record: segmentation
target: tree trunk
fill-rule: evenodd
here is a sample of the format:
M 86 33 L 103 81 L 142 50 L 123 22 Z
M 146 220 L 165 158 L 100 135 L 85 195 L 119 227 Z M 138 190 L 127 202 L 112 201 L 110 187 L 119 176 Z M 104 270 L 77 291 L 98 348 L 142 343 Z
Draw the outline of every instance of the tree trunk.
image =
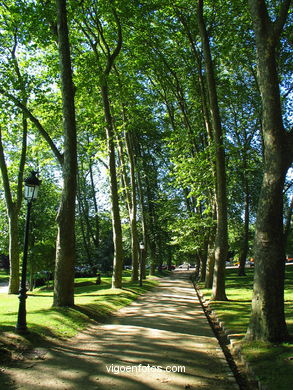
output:
M 131 135 L 128 131 L 125 136 L 126 140 L 126 148 L 128 156 L 130 169 L 131 202 L 130 217 L 131 236 L 132 258 L 132 280 L 137 282 L 138 278 L 138 272 L 134 270 L 138 270 L 139 258 L 139 244 L 137 226 L 137 195 L 135 175 L 136 168 L 135 163 L 134 153 L 132 140 Z
M 19 212 L 13 207 L 9 212 L 9 249 L 10 271 L 10 275 L 8 293 L 11 294 L 18 294 L 19 290 L 19 276 L 20 278 L 19 269 L 19 245 L 18 222 Z
M 213 281 L 213 277 L 215 261 L 215 240 L 216 228 L 216 224 L 214 224 L 210 229 L 208 240 L 207 261 L 206 272 L 205 287 L 211 289 L 212 287 Z M 216 213 L 216 205 L 214 200 L 213 205 L 213 210 L 212 212 L 213 218 L 215 221 Z
M 213 241 L 209 243 L 208 250 L 207 264 L 206 271 L 205 288 L 211 289 L 213 284 L 213 277 L 215 261 L 215 254 L 214 245 L 214 241 Z
M 103 101 L 105 117 L 107 125 L 106 130 L 109 160 L 110 180 L 111 199 L 112 211 L 112 224 L 113 232 L 114 254 L 112 284 L 112 288 L 122 288 L 123 253 L 121 220 L 120 216 L 119 203 L 118 189 L 115 156 L 113 122 L 110 110 L 110 105 L 109 101 L 107 81 L 105 77 L 101 82 L 101 92 Z
M 67 23 L 66 0 L 56 0 L 59 53 L 59 59 L 61 80 L 63 111 L 64 154 L 63 175 L 63 183 L 62 198 L 57 218 L 58 226 L 58 230 L 56 246 L 56 261 L 54 291 L 54 306 L 74 306 L 74 281 L 75 247 L 75 204 L 77 185 L 77 147 L 74 96 L 74 87 L 72 79 L 71 59 L 70 54 L 69 34 Z
M 199 254 L 200 260 L 200 280 L 201 282 L 205 282 L 206 278 L 207 268 L 208 248 L 208 240 L 205 240 L 203 247 Z
M 141 216 L 142 234 L 144 246 L 143 267 L 143 279 L 147 278 L 146 277 L 146 270 L 148 251 L 149 247 L 148 232 L 147 227 L 146 216 L 144 200 L 143 187 L 142 189 L 141 177 L 139 169 L 138 168 L 136 172 L 137 174 L 137 179 L 139 198 L 140 212 Z
M 81 194 L 81 190 L 80 175 L 78 175 L 78 181 L 77 198 L 77 202 L 80 220 L 79 220 L 81 232 L 81 234 L 83 241 L 83 249 L 85 252 L 89 263 L 92 264 L 91 250 L 89 249 L 91 248 L 89 234 L 90 225 L 87 210 L 85 210 L 82 199 Z M 87 233 L 86 235 L 85 229 L 85 225 L 87 228 Z
M 225 161 L 225 154 L 220 116 L 217 96 L 215 76 L 211 54 L 208 34 L 207 33 L 203 16 L 203 0 L 198 0 L 198 25 L 201 38 L 205 63 L 210 107 L 214 139 L 216 150 L 216 190 L 217 212 L 217 228 L 215 242 L 215 267 L 213 285 L 212 299 L 217 300 L 227 300 L 225 289 L 225 266 L 228 249 L 227 212 L 226 180 Z
M 18 220 L 22 199 L 23 177 L 27 145 L 27 121 L 25 116 L 23 113 L 23 126 L 22 147 L 17 184 L 17 190 L 16 201 L 13 201 L 9 180 L 7 167 L 3 150 L 1 128 L 0 131 L 0 165 L 3 181 L 7 213 L 9 222 L 9 251 L 10 271 L 10 275 L 8 293 L 11 294 L 18 294 L 19 290 L 19 247 Z
M 292 195 L 288 211 L 286 216 L 286 220 L 284 230 L 284 246 L 286 247 L 291 227 L 291 223 L 293 211 L 293 197 Z
M 90 174 L 91 186 L 92 197 L 94 205 L 95 215 L 94 219 L 95 223 L 95 231 L 93 239 L 95 247 L 96 252 L 97 254 L 99 246 L 100 238 L 100 224 L 98 210 L 98 206 L 96 198 L 96 191 L 94 183 L 93 171 L 92 164 L 92 160 L 90 156 L 89 165 L 89 170 Z
M 240 251 L 239 266 L 238 275 L 240 276 L 244 276 L 245 274 L 245 265 L 247 257 L 249 246 L 249 194 L 248 181 L 246 177 L 245 177 L 244 181 L 245 193 L 245 198 L 244 219 L 244 228 L 242 241 L 241 252 Z
M 9 251 L 10 271 L 10 275 L 8 293 L 11 294 L 19 294 L 19 279 L 20 275 L 19 270 L 19 240 L 18 219 L 23 197 L 22 193 L 23 189 L 23 179 L 27 148 L 27 127 L 28 127 L 26 114 L 23 111 L 22 116 L 22 127 L 23 131 L 22 136 L 22 145 L 18 171 L 17 184 L 16 199 L 14 202 L 9 181 L 8 173 L 2 142 L 1 127 L 0 130 L 0 169 L 2 174 L 6 205 L 7 212 L 9 223 Z M 17 42 L 17 38 L 15 35 L 15 42 L 11 53 L 14 66 L 22 94 L 22 100 L 21 102 L 25 108 L 27 103 L 26 88 L 25 83 L 21 74 L 16 55 Z
M 254 253 L 255 270 L 251 317 L 246 338 L 254 340 L 258 339 L 276 342 L 280 342 L 286 340 L 288 336 L 284 311 L 284 287 L 285 257 L 283 227 L 283 190 L 286 173 L 292 161 L 293 151 L 293 135 L 286 132 L 283 126 L 281 110 L 280 95 L 275 50 L 287 16 L 290 1 L 284 1 L 281 6 L 279 15 L 273 24 L 269 17 L 265 2 L 261 0 L 257 1 L 249 0 L 248 2 L 255 32 L 257 55 L 258 78 L 262 100 L 263 116 L 264 162 L 264 173 L 257 214 Z
M 131 143 L 129 139 L 129 134 L 126 132 L 125 137 L 126 149 L 129 163 L 130 173 L 130 179 L 129 179 L 125 161 L 122 140 L 118 138 L 118 147 L 120 163 L 122 174 L 122 185 L 124 189 L 125 199 L 128 212 L 129 216 L 130 234 L 131 238 L 132 276 L 131 277 L 132 281 L 138 281 L 139 273 L 139 249 L 138 236 L 136 216 L 137 214 L 136 188 L 135 177 L 134 159 L 132 147 Z M 126 125 L 126 119 L 124 109 L 123 111 L 123 120 Z

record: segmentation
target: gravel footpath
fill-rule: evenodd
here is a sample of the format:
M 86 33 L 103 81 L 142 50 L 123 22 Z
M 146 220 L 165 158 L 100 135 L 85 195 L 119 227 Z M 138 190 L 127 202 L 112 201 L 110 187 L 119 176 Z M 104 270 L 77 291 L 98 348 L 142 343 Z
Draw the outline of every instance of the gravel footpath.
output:
M 70 340 L 50 346 L 48 349 L 38 348 L 23 362 L 5 369 L 5 376 L 12 379 L 13 385 L 10 389 L 37 390 L 78 390 L 107 389 L 144 390 L 156 389 L 165 390 L 194 389 L 199 390 L 207 389 L 216 390 L 240 390 L 221 349 L 209 325 L 198 300 L 192 284 L 189 278 L 190 272 L 173 272 L 172 277 L 164 278 L 156 289 L 145 294 L 130 305 L 120 310 L 106 323 L 91 326 Z

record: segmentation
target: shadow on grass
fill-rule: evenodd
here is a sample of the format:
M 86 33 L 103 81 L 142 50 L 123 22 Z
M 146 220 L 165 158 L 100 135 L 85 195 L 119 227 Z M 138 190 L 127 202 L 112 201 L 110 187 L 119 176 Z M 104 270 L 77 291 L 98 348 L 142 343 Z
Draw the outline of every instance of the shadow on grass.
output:
M 27 315 L 33 315 L 28 320 L 28 333 L 21 335 L 17 335 L 15 331 L 15 326 L 10 324 L 13 322 L 12 316 L 16 318 L 16 312 L 6 314 L 10 318 L 7 324 L 1 324 L 0 341 L 0 349 L 3 345 L 4 350 L 11 351 L 12 354 L 22 353 L 27 350 L 31 350 L 37 346 L 47 346 L 66 338 L 71 337 L 74 333 L 79 331 L 90 325 L 93 321 L 103 323 L 114 315 L 118 309 L 128 305 L 133 301 L 141 294 L 154 288 L 158 284 L 154 281 L 145 281 L 143 288 L 130 281 L 129 280 L 124 283 L 125 288 L 121 289 L 118 293 L 110 289 L 110 283 L 83 285 L 75 289 L 75 292 L 77 304 L 72 307 L 51 307 L 40 309 L 30 310 Z M 36 299 L 42 297 L 52 299 L 52 294 L 45 295 L 45 289 L 30 295 L 30 299 Z M 10 389 L 8 379 L 6 385 L 5 377 L 0 384 L 0 388 Z M 78 300 L 88 296 L 92 298 L 91 302 L 78 302 Z M 43 322 L 38 324 L 38 316 L 33 318 L 34 314 L 39 315 Z M 68 334 L 66 327 L 70 328 L 71 334 Z M 63 334 L 63 328 L 65 329 Z
M 242 299 L 236 300 L 238 299 L 229 299 L 228 302 L 235 303 L 233 302 L 244 303 L 251 303 L 251 299 L 246 299 L 248 300 L 243 299 L 242 301 Z
M 92 320 L 96 322 L 103 323 L 110 319 L 113 315 L 113 311 L 110 309 L 105 308 L 107 307 L 102 307 L 97 303 L 95 304 L 80 305 L 76 305 L 75 304 L 74 309 L 83 314 Z
M 248 361 L 253 364 L 254 371 L 257 376 L 265 385 L 269 385 L 269 389 L 286 390 L 292 387 L 293 380 L 292 359 L 292 347 L 288 344 L 273 344 L 262 342 L 252 342 L 244 344 L 243 350 Z

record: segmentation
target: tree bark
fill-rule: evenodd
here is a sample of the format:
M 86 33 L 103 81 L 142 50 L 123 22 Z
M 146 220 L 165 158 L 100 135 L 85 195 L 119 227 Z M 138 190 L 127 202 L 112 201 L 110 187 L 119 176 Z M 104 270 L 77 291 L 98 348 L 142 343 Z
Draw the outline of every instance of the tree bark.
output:
M 141 178 L 140 170 L 138 168 L 136 172 L 137 174 L 137 182 L 138 186 L 139 202 L 141 219 L 142 231 L 142 237 L 143 237 L 142 241 L 144 245 L 145 250 L 144 248 L 143 265 L 143 279 L 147 278 L 146 277 L 146 270 L 148 251 L 149 246 L 147 221 L 146 220 L 146 215 L 144 197 L 142 185 Z
M 63 110 L 64 155 L 63 174 L 63 183 L 62 198 L 57 218 L 58 226 L 58 230 L 56 248 L 56 261 L 54 287 L 54 306 L 74 306 L 74 279 L 75 249 L 75 204 L 77 185 L 77 145 L 74 96 L 74 87 L 72 77 L 69 36 L 67 21 L 66 0 L 56 0 L 57 14 L 58 43 L 59 47 L 59 59 L 61 82 Z
M 23 197 L 22 190 L 23 192 L 23 179 L 27 148 L 27 127 L 28 127 L 26 114 L 23 111 L 22 116 L 22 142 L 21 153 L 18 172 L 17 183 L 16 198 L 14 202 L 9 181 L 8 172 L 3 147 L 1 129 L 0 130 L 0 168 L 3 180 L 4 191 L 9 224 L 9 250 L 10 274 L 8 292 L 10 294 L 17 294 L 19 290 L 19 240 L 18 219 Z M 11 58 L 21 91 L 22 98 L 20 103 L 25 107 L 27 103 L 26 86 L 19 67 L 16 55 L 18 40 L 17 36 L 15 34 L 14 41 L 14 45 L 11 51 Z
M 284 230 L 284 246 L 286 247 L 291 227 L 291 223 L 293 211 L 293 197 L 292 195 L 288 211 L 286 216 L 286 220 Z
M 239 261 L 239 266 L 238 275 L 240 276 L 244 276 L 245 274 L 245 265 L 247 257 L 249 246 L 249 192 L 248 181 L 247 177 L 244 177 L 244 191 L 245 195 L 244 218 L 244 225 L 242 241 L 240 256 Z M 244 171 L 244 175 L 246 175 L 245 171 Z M 244 170 L 246 169 L 245 165 Z
M 264 167 L 264 174 L 257 213 L 254 252 L 255 270 L 251 318 L 247 333 L 247 339 L 280 342 L 289 338 L 285 320 L 284 307 L 284 287 L 285 257 L 283 227 L 283 190 L 286 173 L 292 161 L 293 151 L 293 135 L 285 131 L 282 120 L 279 85 L 276 61 L 276 46 L 280 39 L 280 35 L 285 23 L 291 0 L 282 2 L 279 15 L 274 22 L 271 21 L 264 0 L 249 0 L 248 3 L 255 33 L 257 56 L 258 79 L 261 94 L 263 113 Z
M 100 223 L 99 219 L 98 206 L 96 196 L 96 191 L 94 183 L 93 169 L 92 164 L 92 160 L 90 156 L 89 164 L 89 168 L 91 185 L 91 190 L 95 213 L 94 222 L 95 220 L 95 231 L 93 239 L 95 247 L 96 252 L 98 252 L 99 245 L 100 239 Z
M 131 135 L 129 131 L 125 134 L 126 142 L 126 148 L 128 156 L 130 169 L 130 175 L 131 197 L 130 219 L 131 235 L 132 259 L 132 281 L 138 281 L 138 272 L 137 272 L 139 260 L 139 244 L 137 226 L 137 192 L 135 176 L 136 167 L 133 146 Z
M 107 141 L 109 161 L 110 179 L 111 200 L 112 208 L 112 222 L 113 232 L 114 254 L 112 284 L 112 288 L 122 288 L 123 251 L 122 238 L 121 217 L 120 219 L 119 200 L 117 178 L 115 156 L 113 121 L 110 110 L 110 106 L 108 92 L 108 85 L 105 76 L 101 81 L 101 92 L 104 108 L 105 117 L 107 125 L 106 128 Z
M 23 123 L 22 147 L 17 183 L 16 201 L 13 201 L 9 180 L 8 173 L 3 147 L 1 129 L 0 130 L 0 169 L 2 174 L 6 205 L 9 224 L 9 251 L 10 271 L 10 275 L 8 291 L 9 294 L 18 294 L 19 290 L 19 275 L 20 277 L 19 268 L 19 238 L 18 221 L 22 198 L 23 178 L 27 146 L 27 120 L 25 114 L 23 114 L 22 125 Z
M 18 225 L 19 211 L 14 207 L 8 212 L 9 228 L 9 250 L 10 270 L 10 274 L 8 292 L 10 294 L 18 294 L 19 290 L 19 275 L 20 277 L 19 268 L 20 263 L 19 260 L 19 232 Z
M 136 192 L 136 188 L 132 188 L 135 186 L 133 158 L 130 154 L 134 152 L 128 150 L 130 147 L 129 142 L 127 139 L 129 135 L 127 133 L 124 135 L 129 164 L 130 172 L 130 180 L 128 174 L 126 167 L 126 162 L 124 157 L 123 140 L 118 138 L 118 147 L 120 163 L 122 174 L 122 181 L 123 191 L 125 195 L 125 199 L 129 217 L 130 232 L 131 240 L 132 269 L 132 273 L 131 277 L 132 281 L 138 281 L 139 271 L 139 252 L 138 237 L 136 216 L 137 212 Z M 123 111 L 123 120 L 126 125 L 126 119 Z
M 106 132 L 108 152 L 110 177 L 110 185 L 112 212 L 112 225 L 113 233 L 114 255 L 113 265 L 112 288 L 122 288 L 122 282 L 123 254 L 122 235 L 121 220 L 120 216 L 118 188 L 115 157 L 114 131 L 113 119 L 111 115 L 108 82 L 110 73 L 121 50 L 123 40 L 122 33 L 122 29 L 119 17 L 116 11 L 114 4 L 111 4 L 112 8 L 112 12 L 117 28 L 117 41 L 115 48 L 111 51 L 99 19 L 99 15 L 95 13 L 96 32 L 97 36 L 89 27 L 86 21 L 81 28 L 87 38 L 90 45 L 96 58 L 100 84 L 100 89 L 103 105 L 106 124 Z M 106 63 L 103 69 L 101 62 L 101 53 L 105 54 Z M 98 45 L 101 50 L 97 50 Z M 94 41 L 92 38 L 94 34 Z
M 203 14 L 203 0 L 198 0 L 198 24 L 202 45 L 206 69 L 208 92 L 214 139 L 216 150 L 216 190 L 217 212 L 217 228 L 215 242 L 215 264 L 213 284 L 212 299 L 217 300 L 227 300 L 225 289 L 225 266 L 228 249 L 227 211 L 226 179 L 225 162 L 225 154 L 220 115 L 217 96 L 215 76 L 208 35 L 206 29 Z

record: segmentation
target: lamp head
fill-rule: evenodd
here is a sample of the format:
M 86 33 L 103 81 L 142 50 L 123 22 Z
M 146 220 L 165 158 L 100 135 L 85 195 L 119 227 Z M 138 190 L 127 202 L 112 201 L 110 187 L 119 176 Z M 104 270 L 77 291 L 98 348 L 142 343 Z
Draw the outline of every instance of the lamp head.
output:
M 35 171 L 31 171 L 30 175 L 24 180 L 25 185 L 24 186 L 24 195 L 25 199 L 29 202 L 34 200 L 37 199 L 39 186 L 40 186 L 41 182 L 36 176 L 37 172 Z

